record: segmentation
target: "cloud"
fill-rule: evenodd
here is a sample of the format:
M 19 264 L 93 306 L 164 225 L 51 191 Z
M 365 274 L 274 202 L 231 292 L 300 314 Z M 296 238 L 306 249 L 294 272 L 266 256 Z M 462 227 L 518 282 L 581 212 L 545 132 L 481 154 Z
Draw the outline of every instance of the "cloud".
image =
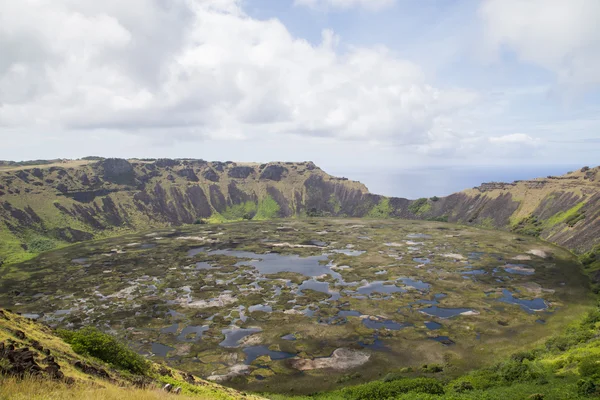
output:
M 498 54 L 505 49 L 514 52 L 520 60 L 540 66 L 556 74 L 559 84 L 580 87 L 600 84 L 600 1 L 593 0 L 485 0 L 480 7 L 479 14 L 484 28 L 487 47 L 492 53 Z
M 307 6 L 314 9 L 326 10 L 331 9 L 340 9 L 345 10 L 353 8 L 363 8 L 372 11 L 376 11 L 393 6 L 396 2 L 396 0 L 295 0 L 294 4 L 303 6 Z
M 346 45 L 331 31 L 324 30 L 320 44 L 314 45 L 293 36 L 278 19 L 256 20 L 245 14 L 238 0 L 135 0 L 126 4 L 117 0 L 92 1 L 66 0 L 23 0 L 0 3 L 0 127 L 5 126 L 4 135 L 15 131 L 77 131 L 85 134 L 94 130 L 109 130 L 156 138 L 168 135 L 174 140 L 265 138 L 286 135 L 327 137 L 343 140 L 377 141 L 398 144 L 427 144 L 441 121 L 446 125 L 454 113 L 475 101 L 477 94 L 467 90 L 431 86 L 419 65 L 402 59 L 385 47 L 354 47 Z

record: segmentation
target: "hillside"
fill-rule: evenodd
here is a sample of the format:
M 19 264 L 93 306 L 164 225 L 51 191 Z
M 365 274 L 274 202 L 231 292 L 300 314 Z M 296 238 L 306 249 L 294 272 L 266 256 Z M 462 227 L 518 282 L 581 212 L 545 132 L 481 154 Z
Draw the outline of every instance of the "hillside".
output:
M 19 398 L 28 399 L 167 399 L 210 399 L 233 400 L 242 398 L 251 400 L 260 398 L 199 379 L 187 373 L 178 371 L 159 364 L 149 364 L 149 369 L 144 375 L 136 374 L 117 368 L 98 359 L 77 353 L 51 329 L 7 310 L 0 309 L 0 398 L 5 399 Z M 171 385 L 173 394 L 165 392 L 164 387 L 167 383 Z M 176 390 L 181 395 L 175 396 Z
M 248 219 L 260 220 L 281 217 L 330 216 L 421 219 L 445 221 L 513 231 L 537 236 L 581 253 L 591 250 L 600 240 L 600 167 L 582 169 L 565 175 L 511 183 L 489 183 L 442 198 L 412 200 L 374 195 L 361 183 L 330 176 L 311 162 L 291 163 L 246 164 L 230 162 L 208 162 L 201 160 L 134 160 L 89 158 L 75 161 L 37 161 L 22 163 L 0 162 L 0 260 L 11 263 L 31 258 L 43 251 L 71 243 L 147 229 L 207 222 L 218 222 Z

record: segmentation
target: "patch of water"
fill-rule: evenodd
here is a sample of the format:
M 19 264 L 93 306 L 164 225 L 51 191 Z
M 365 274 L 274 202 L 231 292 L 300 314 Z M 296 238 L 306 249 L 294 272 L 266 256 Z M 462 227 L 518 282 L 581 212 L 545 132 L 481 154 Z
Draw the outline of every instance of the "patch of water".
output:
M 312 290 L 330 295 L 332 297 L 327 301 L 334 301 L 339 300 L 341 296 L 339 292 L 330 291 L 328 282 L 322 282 L 311 279 L 312 280 L 307 280 L 302 283 L 298 288 L 297 293 L 299 295 L 304 295 L 303 290 Z
M 421 264 L 430 264 L 431 262 L 432 261 L 428 258 L 424 258 L 416 257 L 418 258 L 413 258 L 413 261 L 418 263 Z
M 40 318 L 41 315 L 40 314 L 30 313 L 24 313 L 20 315 L 25 318 L 32 319 L 36 320 Z
M 177 340 L 185 342 L 193 342 L 199 340 L 202 336 L 203 332 L 209 331 L 209 326 L 186 326 L 182 331 L 177 337 Z
M 480 260 L 483 255 L 484 257 L 485 253 L 483 252 L 472 252 L 468 254 L 468 259 L 473 260 Z
M 88 258 L 75 258 L 77 259 L 72 259 L 71 262 L 77 264 L 85 264 L 88 260 Z
M 381 329 L 396 330 L 400 330 L 411 325 L 409 324 L 404 324 L 396 322 L 397 321 L 389 320 L 377 321 L 366 318 L 362 320 L 363 325 L 371 329 Z
M 179 326 L 178 322 L 167 327 L 161 329 L 160 332 L 164 334 L 175 333 L 178 331 Z
M 404 285 L 415 288 L 416 289 L 421 291 L 425 291 L 429 290 L 431 285 L 427 283 L 420 280 L 418 281 L 413 280 L 409 278 L 400 278 L 399 281 L 401 281 Z
M 239 341 L 248 336 L 263 331 L 259 328 L 253 328 L 241 329 L 223 329 L 222 332 L 225 336 L 225 339 L 218 346 L 229 348 L 234 348 L 240 346 Z
M 264 305 L 260 304 L 259 305 L 255 305 L 248 307 L 249 312 L 261 311 L 270 313 L 271 312 L 273 311 L 272 307 L 268 305 Z
M 243 351 L 246 355 L 245 365 L 250 365 L 253 361 L 262 356 L 269 356 L 273 360 L 280 360 L 294 357 L 295 354 L 286 352 L 276 351 L 269 350 L 267 346 L 251 346 L 243 349 Z
M 424 323 L 427 329 L 432 330 L 437 330 L 442 328 L 443 326 L 442 324 L 432 321 L 427 321 Z
M 372 343 L 366 343 L 362 341 L 359 341 L 358 344 L 362 347 L 369 350 L 376 351 L 387 351 L 389 350 L 387 346 L 385 346 L 384 342 L 375 335 Z
M 197 263 L 196 264 L 196 270 L 206 270 L 213 269 L 213 266 L 207 262 L 199 262 Z
M 482 275 L 486 274 L 486 272 L 485 270 L 477 269 L 479 270 L 474 270 L 461 272 L 461 275 Z
M 434 306 L 419 310 L 422 311 L 421 312 L 431 316 L 435 316 L 443 319 L 450 318 L 469 312 L 474 310 L 466 308 L 440 308 L 436 306 Z
M 331 250 L 331 252 L 345 255 L 354 257 L 359 256 L 367 252 L 365 251 L 356 250 L 344 249 L 338 249 L 336 250 Z
M 432 236 L 428 234 L 416 233 L 417 234 L 413 233 L 407 235 L 407 238 L 412 239 L 428 239 L 432 238 Z
M 163 357 L 163 358 L 167 356 L 168 352 L 175 350 L 174 348 L 158 343 L 153 342 L 151 345 L 152 347 L 152 353 L 156 355 L 156 356 Z
M 439 342 L 445 346 L 450 346 L 455 344 L 456 343 L 447 336 L 436 336 L 438 337 L 433 337 L 429 339 Z
M 151 249 L 156 247 L 158 245 L 150 243 L 145 243 L 140 246 L 141 249 Z
M 275 274 L 281 272 L 293 272 L 301 274 L 308 277 L 314 277 L 326 274 L 331 276 L 335 279 L 342 281 L 341 275 L 331 270 L 330 266 L 320 264 L 321 261 L 327 260 L 328 256 L 326 255 L 303 257 L 296 255 L 283 255 L 276 253 L 259 254 L 245 251 L 227 250 L 216 250 L 209 253 L 250 259 L 246 261 L 237 262 L 236 266 L 249 265 L 254 267 L 262 274 Z
M 337 315 L 339 317 L 358 317 L 362 315 L 360 312 L 353 310 L 340 310 Z
M 524 264 L 506 264 L 506 265 L 502 267 L 506 272 L 513 274 L 528 276 L 535 274 L 535 270 L 529 266 Z
M 519 305 L 523 310 L 529 313 L 533 313 L 537 311 L 542 311 L 547 310 L 548 306 L 544 299 L 540 298 L 536 298 L 531 300 L 527 300 L 515 298 L 511 292 L 504 288 L 502 292 L 503 296 L 498 300 L 506 303 Z
M 201 247 L 199 248 L 195 248 L 191 249 L 187 252 L 187 256 L 189 257 L 193 257 L 198 254 L 206 251 L 206 249 L 205 247 Z
M 294 341 L 297 340 L 296 336 L 293 334 L 289 334 L 281 337 L 282 340 L 290 341 Z

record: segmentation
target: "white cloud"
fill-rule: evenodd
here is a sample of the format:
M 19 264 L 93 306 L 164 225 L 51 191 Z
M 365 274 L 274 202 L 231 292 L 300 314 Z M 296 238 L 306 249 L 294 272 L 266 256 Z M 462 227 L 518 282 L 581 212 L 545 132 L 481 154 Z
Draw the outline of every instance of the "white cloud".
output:
M 512 144 L 531 146 L 535 146 L 539 144 L 539 139 L 535 139 L 528 135 L 520 133 L 511 134 L 502 136 L 495 136 L 489 138 L 490 143 L 499 145 Z
M 295 5 L 307 6 L 311 8 L 323 10 L 334 9 L 342 9 L 342 10 L 354 8 L 362 8 L 373 11 L 376 11 L 393 6 L 396 2 L 396 0 L 294 0 Z
M 456 111 L 472 103 L 477 95 L 467 90 L 437 88 L 430 85 L 419 66 L 400 58 L 385 47 L 368 48 L 345 46 L 332 31 L 324 31 L 321 43 L 316 46 L 293 36 L 279 20 L 257 20 L 246 15 L 237 0 L 163 0 L 123 2 L 116 0 L 93 1 L 67 0 L 23 0 L 0 3 L 0 132 L 0 136 L 18 129 L 24 132 L 51 130 L 90 132 L 94 129 L 119 131 L 161 138 L 167 135 L 173 140 L 261 138 L 289 134 L 405 144 L 428 144 L 440 121 L 447 125 Z
M 485 31 L 486 42 L 492 52 L 498 53 L 505 49 L 513 50 L 522 61 L 540 66 L 555 73 L 560 84 L 581 87 L 600 84 L 600 1 L 596 0 L 484 0 L 479 11 Z

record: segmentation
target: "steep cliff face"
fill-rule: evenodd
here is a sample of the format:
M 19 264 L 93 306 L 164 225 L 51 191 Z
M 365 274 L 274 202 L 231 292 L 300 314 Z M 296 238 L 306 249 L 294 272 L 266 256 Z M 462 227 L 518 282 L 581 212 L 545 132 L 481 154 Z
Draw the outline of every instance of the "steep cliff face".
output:
M 537 236 L 580 252 L 587 251 L 600 242 L 600 167 L 576 171 L 563 176 L 510 183 L 490 183 L 442 198 L 410 200 L 399 198 L 388 198 L 372 194 L 360 183 L 330 176 L 310 162 L 295 163 L 246 164 L 230 162 L 208 162 L 201 160 L 139 160 L 101 159 L 66 162 L 46 162 L 25 166 L 6 163 L 0 166 L 0 261 L 13 262 L 32 257 L 42 251 L 66 244 L 130 231 L 211 221 L 215 222 L 248 219 L 261 219 L 303 216 L 337 216 L 383 218 L 426 219 L 470 224 L 499 229 L 508 229 Z
M 347 204 L 348 215 L 361 214 L 352 210 L 363 204 L 368 189 L 362 184 L 330 176 L 310 162 L 299 163 L 244 164 L 229 162 L 208 162 L 201 160 L 178 160 L 162 159 L 149 161 L 114 159 L 104 159 L 96 161 L 78 161 L 30 166 L 6 165 L 0 169 L 0 258 L 10 262 L 30 257 L 42 251 L 65 244 L 135 230 L 195 223 L 206 220 L 217 221 L 247 219 L 263 219 L 306 215 L 310 207 L 332 215 L 337 214 L 334 204 Z
M 479 225 L 492 228 L 505 229 L 540 237 L 578 252 L 588 251 L 600 242 L 600 167 L 592 168 L 585 167 L 580 170 L 571 172 L 562 176 L 550 176 L 533 180 L 510 183 L 489 183 L 431 202 L 431 208 L 420 215 L 424 218 L 446 218 L 451 222 Z

